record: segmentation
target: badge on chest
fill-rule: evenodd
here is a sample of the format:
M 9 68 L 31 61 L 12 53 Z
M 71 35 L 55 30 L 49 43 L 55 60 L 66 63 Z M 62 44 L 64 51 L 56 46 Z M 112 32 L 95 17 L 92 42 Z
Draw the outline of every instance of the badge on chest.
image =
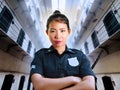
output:
M 75 67 L 79 65 L 79 63 L 77 57 L 72 57 L 74 58 L 68 58 L 68 61 L 69 65 Z

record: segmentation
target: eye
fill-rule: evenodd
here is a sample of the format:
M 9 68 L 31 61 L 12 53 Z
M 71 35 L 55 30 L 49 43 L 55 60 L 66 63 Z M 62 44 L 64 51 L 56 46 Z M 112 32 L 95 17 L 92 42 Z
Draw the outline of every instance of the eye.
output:
M 61 32 L 65 32 L 65 30 L 61 30 Z
M 55 30 L 50 30 L 50 32 L 55 32 Z
M 57 31 L 54 29 L 50 29 L 50 31 L 51 33 Z

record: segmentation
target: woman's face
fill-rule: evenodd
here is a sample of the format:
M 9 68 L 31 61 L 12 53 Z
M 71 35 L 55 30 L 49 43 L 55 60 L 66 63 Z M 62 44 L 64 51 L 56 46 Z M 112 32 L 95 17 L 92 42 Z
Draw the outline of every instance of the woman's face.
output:
M 49 27 L 47 31 L 46 32 L 51 42 L 54 47 L 61 47 L 66 45 L 66 42 L 68 37 L 70 33 L 70 30 L 68 30 L 67 24 L 66 24 L 62 22 L 52 21 L 49 25 Z

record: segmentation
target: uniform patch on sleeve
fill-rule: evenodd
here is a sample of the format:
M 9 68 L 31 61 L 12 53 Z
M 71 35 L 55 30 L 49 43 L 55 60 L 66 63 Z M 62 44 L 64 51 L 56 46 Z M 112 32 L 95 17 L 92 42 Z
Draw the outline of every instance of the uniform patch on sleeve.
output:
M 77 57 L 72 57 L 74 58 L 68 58 L 69 65 L 74 67 L 79 65 L 79 63 Z
M 32 70 L 33 69 L 37 67 L 34 65 L 31 66 Z

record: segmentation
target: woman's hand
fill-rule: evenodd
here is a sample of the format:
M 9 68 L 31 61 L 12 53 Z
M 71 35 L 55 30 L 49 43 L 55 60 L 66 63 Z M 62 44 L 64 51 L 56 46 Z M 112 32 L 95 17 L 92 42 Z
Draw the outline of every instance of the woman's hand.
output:
M 72 80 L 74 85 L 79 83 L 80 81 L 81 83 L 81 78 L 79 77 L 71 76 L 67 76 L 69 77 L 67 78 Z
M 67 87 L 61 90 L 95 90 L 95 78 L 94 77 L 89 75 L 90 76 L 86 76 L 82 78 L 80 82 L 79 80 L 80 80 L 78 77 L 70 77 L 74 79 L 72 80 L 76 83 L 75 84 L 69 87 Z

